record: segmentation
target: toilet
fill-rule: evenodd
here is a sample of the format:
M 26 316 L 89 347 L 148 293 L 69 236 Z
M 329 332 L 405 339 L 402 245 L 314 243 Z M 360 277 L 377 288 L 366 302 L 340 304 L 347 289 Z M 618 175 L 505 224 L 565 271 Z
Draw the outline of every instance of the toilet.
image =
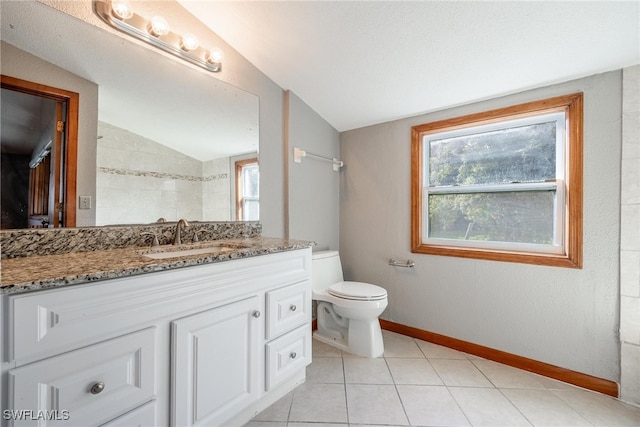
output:
M 344 281 L 340 259 L 338 251 L 321 251 L 312 253 L 312 299 L 317 301 L 317 331 L 312 335 L 318 340 L 356 355 L 372 358 L 382 356 L 384 348 L 382 335 L 378 317 L 388 305 L 387 293 L 384 288 L 368 283 L 348 281 Z

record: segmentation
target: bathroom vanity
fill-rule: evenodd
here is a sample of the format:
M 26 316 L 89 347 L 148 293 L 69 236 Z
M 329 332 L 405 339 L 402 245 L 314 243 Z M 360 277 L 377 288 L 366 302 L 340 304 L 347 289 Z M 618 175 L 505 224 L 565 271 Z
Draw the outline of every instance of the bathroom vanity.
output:
M 114 250 L 129 263 L 122 269 L 72 276 L 57 281 L 67 286 L 55 286 L 55 281 L 41 281 L 34 285 L 7 287 L 4 278 L 24 259 L 3 260 L 2 329 L 2 390 L 3 425 L 59 425 L 240 426 L 305 380 L 305 368 L 311 361 L 311 251 L 309 243 L 254 238 L 245 240 L 243 247 L 214 254 L 191 253 L 182 257 L 150 258 L 138 248 Z M 111 257 L 115 251 L 94 251 L 89 253 L 30 257 L 32 263 L 51 262 L 52 256 Z M 101 280 L 90 282 L 98 273 Z M 41 290 L 23 292 L 38 286 Z

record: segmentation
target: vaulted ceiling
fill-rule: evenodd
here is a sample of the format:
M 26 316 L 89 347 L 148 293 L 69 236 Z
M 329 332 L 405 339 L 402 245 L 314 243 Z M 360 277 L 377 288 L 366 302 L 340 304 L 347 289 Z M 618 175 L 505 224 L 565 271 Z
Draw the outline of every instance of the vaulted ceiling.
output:
M 640 1 L 586 1 L 351 1 L 213 1 L 177 0 L 187 9 L 279 85 L 294 92 L 338 130 L 342 131 L 498 96 L 632 65 L 640 62 Z

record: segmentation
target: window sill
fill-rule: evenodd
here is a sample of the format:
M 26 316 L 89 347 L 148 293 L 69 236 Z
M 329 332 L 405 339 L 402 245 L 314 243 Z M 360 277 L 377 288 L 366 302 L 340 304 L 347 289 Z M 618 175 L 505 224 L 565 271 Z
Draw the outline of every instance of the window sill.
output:
M 414 253 L 443 256 L 477 259 L 504 262 L 520 263 L 545 266 L 569 268 L 582 269 L 582 259 L 565 254 L 546 254 L 510 251 L 485 250 L 476 248 L 472 249 L 449 246 L 418 244 L 413 244 L 410 252 Z

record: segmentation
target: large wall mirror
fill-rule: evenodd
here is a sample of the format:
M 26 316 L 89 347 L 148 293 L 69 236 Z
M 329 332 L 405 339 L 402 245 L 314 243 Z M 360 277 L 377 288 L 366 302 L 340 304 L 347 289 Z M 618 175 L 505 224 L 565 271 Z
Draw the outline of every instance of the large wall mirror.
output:
M 162 218 L 172 222 L 180 218 L 205 221 L 257 220 L 259 211 L 258 178 L 258 97 L 218 79 L 211 73 L 182 62 L 145 45 L 37 2 L 2 2 L 2 41 L 98 85 L 98 114 L 97 133 L 94 141 L 78 140 L 78 151 L 83 150 L 83 144 L 95 144 L 95 193 L 88 198 L 79 191 L 76 201 L 78 209 L 95 209 L 95 225 L 150 223 Z M 79 160 L 78 175 L 80 180 L 85 166 Z M 3 102 L 2 116 L 13 107 Z M 84 106 L 80 96 L 80 110 Z

